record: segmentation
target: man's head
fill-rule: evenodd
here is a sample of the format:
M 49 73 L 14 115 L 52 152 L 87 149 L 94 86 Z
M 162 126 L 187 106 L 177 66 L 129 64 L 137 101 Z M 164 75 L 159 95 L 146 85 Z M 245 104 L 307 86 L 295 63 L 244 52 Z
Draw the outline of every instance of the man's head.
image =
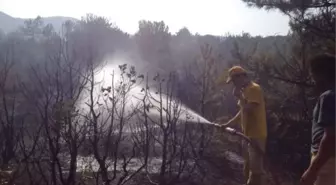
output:
M 248 81 L 247 73 L 246 70 L 239 66 L 233 66 L 233 67 L 229 69 L 229 76 L 226 82 L 228 83 L 232 82 L 236 87 L 241 87 L 247 83 Z
M 332 86 L 333 88 L 335 85 L 335 57 L 331 55 L 325 54 L 321 54 L 323 55 L 317 55 L 310 60 L 311 73 L 316 84 L 318 88 L 323 88 Z

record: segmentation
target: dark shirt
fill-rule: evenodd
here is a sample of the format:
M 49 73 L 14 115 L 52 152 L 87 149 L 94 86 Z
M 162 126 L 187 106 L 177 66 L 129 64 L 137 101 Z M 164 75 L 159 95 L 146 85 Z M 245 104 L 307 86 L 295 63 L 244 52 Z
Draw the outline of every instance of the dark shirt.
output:
M 312 139 L 311 152 L 315 154 L 318 151 L 321 140 L 324 134 L 324 129 L 328 127 L 335 128 L 335 94 L 334 90 L 328 90 L 323 93 L 319 98 L 317 103 L 314 109 L 313 115 L 312 132 Z

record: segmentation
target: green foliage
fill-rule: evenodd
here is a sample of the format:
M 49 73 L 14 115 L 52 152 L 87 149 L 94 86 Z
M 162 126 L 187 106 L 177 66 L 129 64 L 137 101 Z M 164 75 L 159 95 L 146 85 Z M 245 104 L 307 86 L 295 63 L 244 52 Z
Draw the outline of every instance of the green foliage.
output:
M 167 69 L 168 71 L 172 69 L 170 64 L 171 62 L 171 51 L 170 47 L 171 37 L 168 26 L 162 21 L 161 22 L 139 21 L 139 29 L 135 36 L 135 40 L 139 50 L 141 58 L 145 61 L 151 63 L 149 64 L 154 64 L 161 69 L 166 69 L 163 71 L 159 71 L 164 73 Z
M 270 9 L 279 9 L 284 12 L 290 12 L 295 11 L 299 9 L 303 9 L 314 8 L 324 6 L 328 6 L 334 4 L 332 0 L 326 0 L 328 1 L 322 0 L 284 0 L 241 0 L 244 1 L 248 5 L 254 7 Z
M 33 37 L 34 35 L 42 33 L 42 29 L 43 23 L 42 19 L 39 15 L 36 19 L 29 19 L 24 22 L 24 26 L 21 29 L 24 34 L 28 35 Z

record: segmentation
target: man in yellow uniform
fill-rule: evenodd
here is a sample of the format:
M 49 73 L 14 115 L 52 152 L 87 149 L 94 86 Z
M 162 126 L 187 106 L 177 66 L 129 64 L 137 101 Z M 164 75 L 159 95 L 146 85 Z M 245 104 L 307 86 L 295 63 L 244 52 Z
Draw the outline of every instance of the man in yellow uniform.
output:
M 238 122 L 240 122 L 244 135 L 251 139 L 251 141 L 263 151 L 265 151 L 265 148 L 267 136 L 266 113 L 263 92 L 260 86 L 248 78 L 246 70 L 239 66 L 233 66 L 229 71 L 229 76 L 226 82 L 229 83 L 233 82 L 234 87 L 234 94 L 238 99 L 238 103 L 240 110 L 235 117 L 228 122 L 221 125 L 226 127 Z M 262 185 L 266 184 L 265 179 L 263 168 L 263 158 L 259 151 L 256 151 L 252 146 L 248 145 L 247 151 L 244 155 L 245 161 L 244 170 L 244 174 L 246 178 L 247 185 Z M 220 80 L 224 78 L 221 76 Z

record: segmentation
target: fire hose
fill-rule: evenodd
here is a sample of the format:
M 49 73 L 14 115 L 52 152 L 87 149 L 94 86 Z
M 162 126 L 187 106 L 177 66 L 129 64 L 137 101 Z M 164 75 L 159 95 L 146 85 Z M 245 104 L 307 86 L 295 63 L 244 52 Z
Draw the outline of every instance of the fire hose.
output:
M 240 137 L 244 141 L 251 145 L 253 149 L 255 149 L 260 156 L 262 156 L 264 164 L 267 169 L 269 173 L 270 177 L 274 183 L 274 185 L 278 185 L 280 184 L 278 179 L 276 175 L 275 174 L 274 170 L 272 167 L 271 163 L 267 158 L 263 150 L 257 145 L 253 142 L 252 143 L 251 139 L 246 136 L 242 133 L 234 129 L 229 127 L 225 127 L 224 131 L 225 131 L 230 134 L 233 135 Z M 219 124 L 213 123 L 212 124 L 217 127 L 221 127 Z

